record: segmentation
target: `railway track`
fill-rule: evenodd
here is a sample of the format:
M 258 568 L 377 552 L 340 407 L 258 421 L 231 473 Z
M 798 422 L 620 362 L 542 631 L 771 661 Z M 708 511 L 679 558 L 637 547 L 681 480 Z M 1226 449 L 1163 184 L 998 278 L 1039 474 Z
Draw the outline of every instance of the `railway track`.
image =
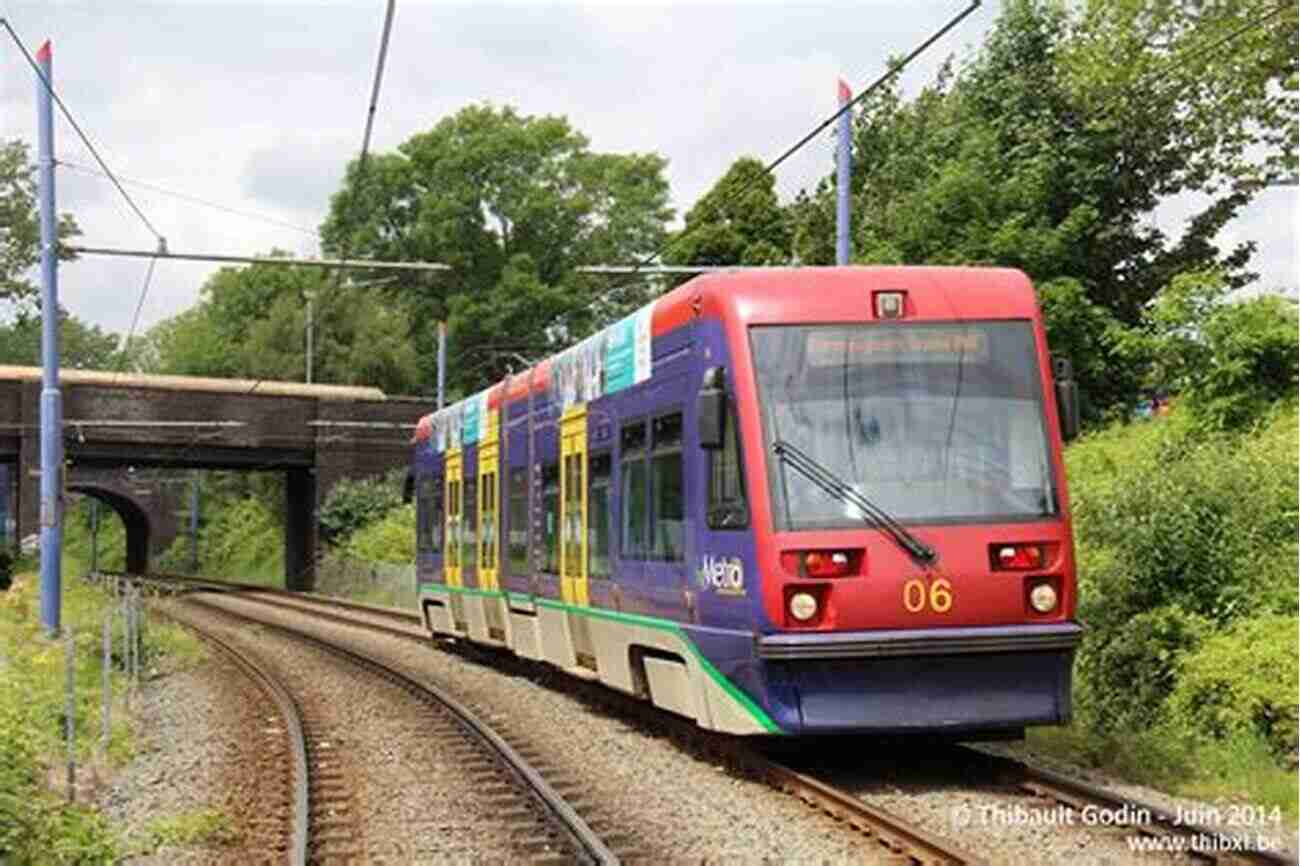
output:
M 259 752 L 258 774 L 284 775 L 283 802 L 271 811 L 280 817 L 282 842 L 277 846 L 291 866 L 304 866 L 307 862 L 308 839 L 310 832 L 311 799 L 310 788 L 318 768 L 309 758 L 307 726 L 291 693 L 275 675 L 253 655 L 225 640 L 188 618 L 167 613 L 169 618 L 185 627 L 237 667 L 276 708 L 283 724 L 281 737 L 276 738 L 276 746 Z
M 705 734 L 689 723 L 635 699 L 573 678 L 564 677 L 567 688 L 585 693 L 589 701 L 636 718 L 654 730 L 670 732 L 684 747 L 723 757 L 735 768 L 822 811 L 881 845 L 894 862 L 926 864 L 975 864 L 985 862 L 977 854 L 900 816 L 880 808 L 812 773 L 763 754 L 748 741 Z M 1232 864 L 1296 864 L 1296 860 L 1281 852 L 1248 849 L 1232 836 L 1212 828 L 1181 822 L 1168 810 L 1013 759 L 956 746 L 970 763 L 983 768 L 983 775 L 1005 789 L 1017 792 L 1038 808 L 1059 806 L 1082 813 L 1085 809 L 1127 818 L 1106 828 L 1152 837 L 1185 838 L 1183 850 L 1201 862 Z M 252 599 L 262 603 L 401 638 L 429 642 L 416 614 L 317 596 L 308 597 L 250 586 Z M 472 657 L 533 674 L 551 674 L 550 668 L 512 656 L 458 643 L 456 650 Z M 545 760 L 534 752 L 534 760 Z M 209 580 L 194 583 L 213 585 Z
M 237 613 L 191 594 L 184 600 L 186 604 L 275 633 L 316 648 L 397 687 L 432 709 L 424 736 L 435 742 L 486 798 L 497 816 L 506 821 L 517 856 L 537 864 L 595 863 L 616 864 L 622 860 L 530 762 L 487 725 L 449 695 L 348 648 L 287 627 Z M 329 861 L 336 854 L 351 856 L 358 853 L 346 848 L 354 826 L 350 823 L 355 811 L 348 797 L 347 781 L 338 765 L 318 762 L 330 760 L 333 754 L 328 736 L 313 741 L 311 718 L 306 719 L 308 755 L 317 767 L 312 786 L 311 862 Z

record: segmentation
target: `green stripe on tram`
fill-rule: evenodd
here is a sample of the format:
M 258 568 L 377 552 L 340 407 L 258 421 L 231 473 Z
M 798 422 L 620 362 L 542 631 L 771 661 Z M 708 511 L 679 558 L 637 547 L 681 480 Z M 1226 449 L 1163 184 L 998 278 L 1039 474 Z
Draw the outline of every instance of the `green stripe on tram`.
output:
M 509 596 L 512 600 L 531 601 L 540 606 L 595 618 L 605 619 L 665 631 L 677 636 L 687 646 L 693 657 L 710 678 L 730 697 L 744 708 L 747 713 L 765 730 L 771 733 L 782 733 L 781 729 L 751 697 L 736 686 L 705 657 L 679 624 L 670 620 L 638 614 L 615 611 L 600 608 L 575 606 L 556 600 L 494 590 L 487 590 L 465 587 L 451 587 L 441 583 L 425 582 L 420 584 L 420 592 L 453 592 L 484 597 L 498 597 Z

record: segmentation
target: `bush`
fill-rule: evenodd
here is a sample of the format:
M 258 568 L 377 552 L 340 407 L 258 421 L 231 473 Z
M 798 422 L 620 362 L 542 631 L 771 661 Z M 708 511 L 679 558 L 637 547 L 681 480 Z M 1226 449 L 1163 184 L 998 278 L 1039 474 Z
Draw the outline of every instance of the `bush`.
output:
M 1149 728 L 1161 720 L 1164 701 L 1175 688 L 1181 656 L 1199 645 L 1208 631 L 1206 620 L 1175 606 L 1167 606 L 1135 616 L 1113 629 L 1090 631 L 1079 658 L 1079 673 L 1086 684 L 1080 694 L 1080 720 L 1095 732 L 1104 733 Z
M 373 562 L 383 562 L 405 565 L 414 564 L 416 555 L 415 520 L 415 504 L 407 504 L 390 511 L 381 519 L 362 527 L 350 536 L 344 548 L 346 555 L 358 559 Z
M 1130 358 L 1147 358 L 1149 385 L 1173 389 L 1182 397 L 1197 420 L 1206 430 L 1234 430 L 1250 425 L 1275 402 L 1295 395 L 1300 345 L 1297 310 L 1288 302 L 1274 295 L 1236 302 L 1226 302 L 1227 282 L 1216 272 L 1192 272 L 1176 276 L 1144 314 L 1143 331 L 1123 334 L 1123 349 Z
M 48 758 L 62 754 L 64 647 L 45 638 L 38 620 L 39 603 L 38 582 L 33 575 L 24 575 L 0 600 L 0 654 L 4 667 L 0 682 L 0 864 L 107 864 L 115 861 L 114 836 L 100 816 L 84 806 L 66 803 L 61 792 L 50 791 L 44 783 Z M 101 671 L 93 648 L 98 646 L 100 621 L 106 600 L 95 589 L 71 580 L 64 585 L 63 628 L 75 636 L 79 647 L 76 683 L 76 723 L 79 760 L 84 763 L 98 736 Z M 121 757 L 127 725 L 118 721 L 109 750 L 110 757 Z
M 338 544 L 362 527 L 377 521 L 402 504 L 402 483 L 406 470 L 398 469 L 384 476 L 357 480 L 345 479 L 336 484 L 319 509 L 318 520 L 323 541 Z
M 258 499 L 246 498 L 224 504 L 213 512 L 199 534 L 201 572 L 208 575 L 255 581 L 278 582 L 284 578 L 284 530 L 270 509 Z M 162 561 L 170 562 L 183 557 L 188 562 L 188 538 L 179 537 Z
M 1220 623 L 1261 611 L 1279 612 L 1296 609 L 1294 572 L 1297 504 L 1297 417 L 1294 403 L 1277 413 L 1268 426 L 1248 436 L 1198 435 L 1181 407 L 1169 423 L 1129 429 L 1129 436 L 1111 434 L 1082 442 L 1067 454 L 1072 490 L 1072 506 L 1084 587 L 1082 613 L 1089 625 L 1105 630 L 1141 613 L 1172 604 Z
M 1181 661 L 1179 680 L 1170 700 L 1171 718 L 1203 736 L 1218 739 L 1254 734 L 1265 740 L 1276 757 L 1289 757 L 1298 746 L 1300 704 L 1300 665 L 1297 648 L 1297 631 L 1300 621 L 1295 615 L 1271 615 L 1244 620 L 1227 632 L 1210 638 Z
M 1186 407 L 1178 407 L 1170 417 L 1154 423 L 1124 425 L 1086 437 L 1067 451 L 1080 586 L 1080 618 L 1088 628 L 1079 656 L 1076 696 L 1081 724 L 1100 736 L 1158 724 L 1169 713 L 1169 697 L 1180 688 L 1184 658 L 1191 658 L 1216 629 L 1229 628 L 1248 617 L 1293 616 L 1298 602 L 1295 576 L 1297 501 L 1297 411 L 1294 402 L 1274 409 L 1266 425 L 1245 434 L 1206 433 Z M 1190 735 L 1205 727 L 1180 726 L 1179 731 Z

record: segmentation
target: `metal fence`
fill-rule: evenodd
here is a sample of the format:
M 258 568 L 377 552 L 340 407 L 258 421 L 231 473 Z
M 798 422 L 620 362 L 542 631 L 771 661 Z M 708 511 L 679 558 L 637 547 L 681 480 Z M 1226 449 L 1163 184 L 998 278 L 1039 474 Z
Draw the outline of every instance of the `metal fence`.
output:
M 378 563 L 358 560 L 335 554 L 328 554 L 317 562 L 315 592 L 323 594 L 392 607 L 415 609 L 416 603 L 415 565 L 411 564 Z

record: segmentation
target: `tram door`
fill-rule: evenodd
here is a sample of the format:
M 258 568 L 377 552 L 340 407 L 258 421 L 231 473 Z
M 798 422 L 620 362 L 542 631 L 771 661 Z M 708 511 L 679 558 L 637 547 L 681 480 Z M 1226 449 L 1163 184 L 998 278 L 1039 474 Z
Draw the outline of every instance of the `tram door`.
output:
M 500 590 L 498 564 L 499 538 L 498 504 L 499 440 L 497 431 L 494 427 L 478 449 L 478 474 L 477 497 L 479 530 L 477 552 L 477 571 L 479 587 L 486 590 Z
M 462 472 L 463 454 L 459 448 L 446 451 L 445 468 L 445 480 L 446 490 L 445 501 L 446 523 L 444 541 L 444 569 L 446 586 L 459 587 L 463 585 L 461 568 L 462 548 Z
M 589 603 L 587 577 L 587 417 L 586 406 L 573 406 L 561 420 L 561 513 L 562 517 L 561 550 L 562 599 L 569 604 L 585 606 Z

